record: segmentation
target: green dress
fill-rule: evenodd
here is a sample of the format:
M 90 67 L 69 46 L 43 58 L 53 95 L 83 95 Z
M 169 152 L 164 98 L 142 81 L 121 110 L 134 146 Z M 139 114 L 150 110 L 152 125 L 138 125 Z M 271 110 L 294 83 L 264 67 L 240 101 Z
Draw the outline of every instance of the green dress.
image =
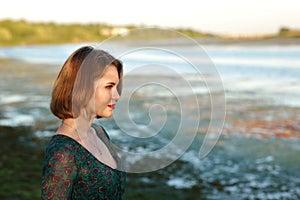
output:
M 97 135 L 107 146 L 110 150 L 112 155 L 117 161 L 118 165 L 118 169 L 114 169 L 101 162 L 97 159 L 85 148 L 75 140 L 67 136 L 59 134 L 53 136 L 50 141 L 46 149 L 43 165 L 42 188 L 42 199 L 105 199 L 114 200 L 121 199 L 125 189 L 126 173 L 120 170 L 120 164 L 116 155 L 110 145 L 110 141 L 105 131 L 104 130 L 105 135 L 99 133 L 96 128 Z

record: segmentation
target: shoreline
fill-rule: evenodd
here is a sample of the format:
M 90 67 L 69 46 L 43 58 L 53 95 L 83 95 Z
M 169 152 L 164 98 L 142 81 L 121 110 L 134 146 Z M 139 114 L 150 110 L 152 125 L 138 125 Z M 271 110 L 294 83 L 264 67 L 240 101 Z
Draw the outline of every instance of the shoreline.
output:
M 160 47 L 171 46 L 169 47 L 176 46 L 186 46 L 191 45 L 194 41 L 200 45 L 208 46 L 215 45 L 225 46 L 230 45 L 236 45 L 249 47 L 254 46 L 280 46 L 284 45 L 287 46 L 300 45 L 300 38 L 245 38 L 239 39 L 231 38 L 225 39 L 227 38 L 213 38 L 209 37 L 197 38 L 192 38 L 187 36 L 183 36 L 182 38 L 157 39 L 149 39 L 145 40 L 143 39 L 125 40 L 127 39 L 121 40 L 114 40 L 113 42 L 119 43 L 121 45 L 135 46 L 136 45 L 151 45 Z
M 300 38 L 246 38 L 244 39 L 212 39 L 214 40 L 206 39 L 200 39 L 196 40 L 204 44 L 211 45 L 222 45 L 220 44 L 227 45 L 235 45 L 256 46 L 275 45 L 300 45 Z

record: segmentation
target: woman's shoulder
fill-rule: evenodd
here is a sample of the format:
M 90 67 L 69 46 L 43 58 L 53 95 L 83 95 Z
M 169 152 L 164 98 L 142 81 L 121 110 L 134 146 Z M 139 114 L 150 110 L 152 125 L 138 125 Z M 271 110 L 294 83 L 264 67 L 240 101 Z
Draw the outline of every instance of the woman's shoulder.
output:
M 78 148 L 76 144 L 72 139 L 67 137 L 67 136 L 59 134 L 55 134 L 57 135 L 52 136 L 46 148 L 43 163 L 43 170 L 51 170 L 52 168 L 59 169 L 59 168 L 63 169 L 67 167 L 71 167 L 73 171 L 74 170 L 77 169 L 78 161 Z
M 52 136 L 46 148 L 46 154 L 60 153 L 61 154 L 76 154 L 75 152 L 79 151 L 78 150 L 78 143 L 73 139 L 65 135 L 60 134 L 56 134 Z

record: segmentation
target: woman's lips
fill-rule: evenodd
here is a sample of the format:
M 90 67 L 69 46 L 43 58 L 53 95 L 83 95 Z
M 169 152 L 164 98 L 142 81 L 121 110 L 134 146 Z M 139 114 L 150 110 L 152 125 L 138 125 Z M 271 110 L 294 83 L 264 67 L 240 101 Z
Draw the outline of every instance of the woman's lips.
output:
M 115 104 L 111 104 L 107 106 L 110 107 L 108 108 L 115 109 Z

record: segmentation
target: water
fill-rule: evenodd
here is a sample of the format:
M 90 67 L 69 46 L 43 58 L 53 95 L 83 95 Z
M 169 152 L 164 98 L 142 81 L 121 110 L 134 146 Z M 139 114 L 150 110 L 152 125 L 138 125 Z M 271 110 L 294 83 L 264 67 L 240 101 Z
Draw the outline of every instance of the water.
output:
M 214 65 L 207 61 L 203 62 L 203 57 L 199 58 L 197 47 L 185 46 L 159 47 L 160 49 L 149 49 L 136 51 L 122 56 L 125 68 L 125 75 L 132 74 L 128 78 L 128 87 L 134 87 L 135 81 L 142 80 L 152 74 L 155 75 L 156 71 L 151 70 L 130 74 L 141 65 L 149 66 L 160 65 L 170 67 L 192 83 L 194 92 L 204 108 L 201 112 L 205 117 L 206 112 L 205 108 L 209 106 L 208 90 L 197 75 L 195 69 L 181 57 L 172 53 L 180 52 L 191 61 L 215 66 L 223 83 L 227 105 L 227 114 L 223 134 L 210 154 L 203 159 L 198 158 L 199 149 L 204 139 L 203 129 L 199 129 L 199 133 L 190 147 L 177 161 L 165 168 L 154 172 L 129 177 L 129 188 L 133 185 L 143 185 L 147 187 L 153 185 L 175 191 L 180 190 L 186 195 L 190 194 L 196 199 L 300 199 L 300 159 L 299 155 L 300 117 L 300 46 L 286 45 L 281 46 L 273 45 L 207 45 L 203 47 Z M 53 134 L 59 123 L 49 111 L 49 106 L 51 86 L 61 65 L 72 51 L 85 44 L 67 44 L 63 45 L 0 48 L 0 58 L 22 59 L 31 64 L 7 64 L 5 60 L 0 62 L 0 86 L 1 90 L 0 99 L 0 126 L 27 126 L 32 127 L 34 137 L 41 138 L 48 137 Z M 174 94 L 164 88 L 150 86 L 139 89 L 133 96 L 130 103 L 130 114 L 134 122 L 142 129 L 146 129 L 150 121 L 148 110 L 154 103 L 166 106 L 167 120 L 160 133 L 150 138 L 137 138 L 127 135 L 119 129 L 113 119 L 105 119 L 100 122 L 107 128 L 114 143 L 129 151 L 140 152 L 149 152 L 164 147 L 173 138 L 180 121 L 180 110 L 174 99 Z M 112 47 L 104 46 L 118 55 L 129 47 L 112 43 Z M 165 155 L 154 155 L 161 160 L 172 159 L 172 153 Z M 127 160 L 129 166 L 133 166 L 140 161 L 135 158 Z M 204 69 L 203 74 L 209 76 L 210 70 Z M 181 96 L 187 95 L 184 90 L 178 90 Z M 210 121 L 202 118 L 204 126 Z M 157 189 L 157 194 L 164 191 Z M 144 164 L 150 164 L 146 159 Z M 216 90 L 217 94 L 223 90 Z
M 281 104 L 292 106 L 300 106 L 300 101 L 296 100 L 300 98 L 300 47 L 291 45 L 279 46 L 275 45 L 253 46 L 231 45 L 208 45 L 206 46 L 201 46 L 213 63 L 211 66 L 215 65 L 223 81 L 224 86 L 227 91 L 227 95 L 231 96 L 237 92 L 241 95 L 247 95 L 246 93 L 254 93 L 260 97 L 268 98 Z M 104 43 L 101 47 L 117 56 L 120 56 L 125 66 L 125 74 L 142 65 L 160 64 L 161 65 L 170 66 L 179 73 L 196 73 L 195 69 L 184 60 L 180 56 L 187 56 L 188 61 L 196 63 L 199 56 L 199 47 L 182 46 L 178 47 L 160 47 L 156 49 L 148 49 L 138 50 L 122 55 L 125 51 L 135 49 L 132 47 L 125 47 L 114 43 L 110 46 Z M 70 54 L 80 46 L 89 44 L 84 43 L 80 44 L 71 44 L 47 46 L 30 46 L 1 48 L 0 53 L 0 58 L 13 58 L 38 63 L 40 62 L 61 65 Z M 177 56 L 172 53 L 178 52 L 182 55 Z

